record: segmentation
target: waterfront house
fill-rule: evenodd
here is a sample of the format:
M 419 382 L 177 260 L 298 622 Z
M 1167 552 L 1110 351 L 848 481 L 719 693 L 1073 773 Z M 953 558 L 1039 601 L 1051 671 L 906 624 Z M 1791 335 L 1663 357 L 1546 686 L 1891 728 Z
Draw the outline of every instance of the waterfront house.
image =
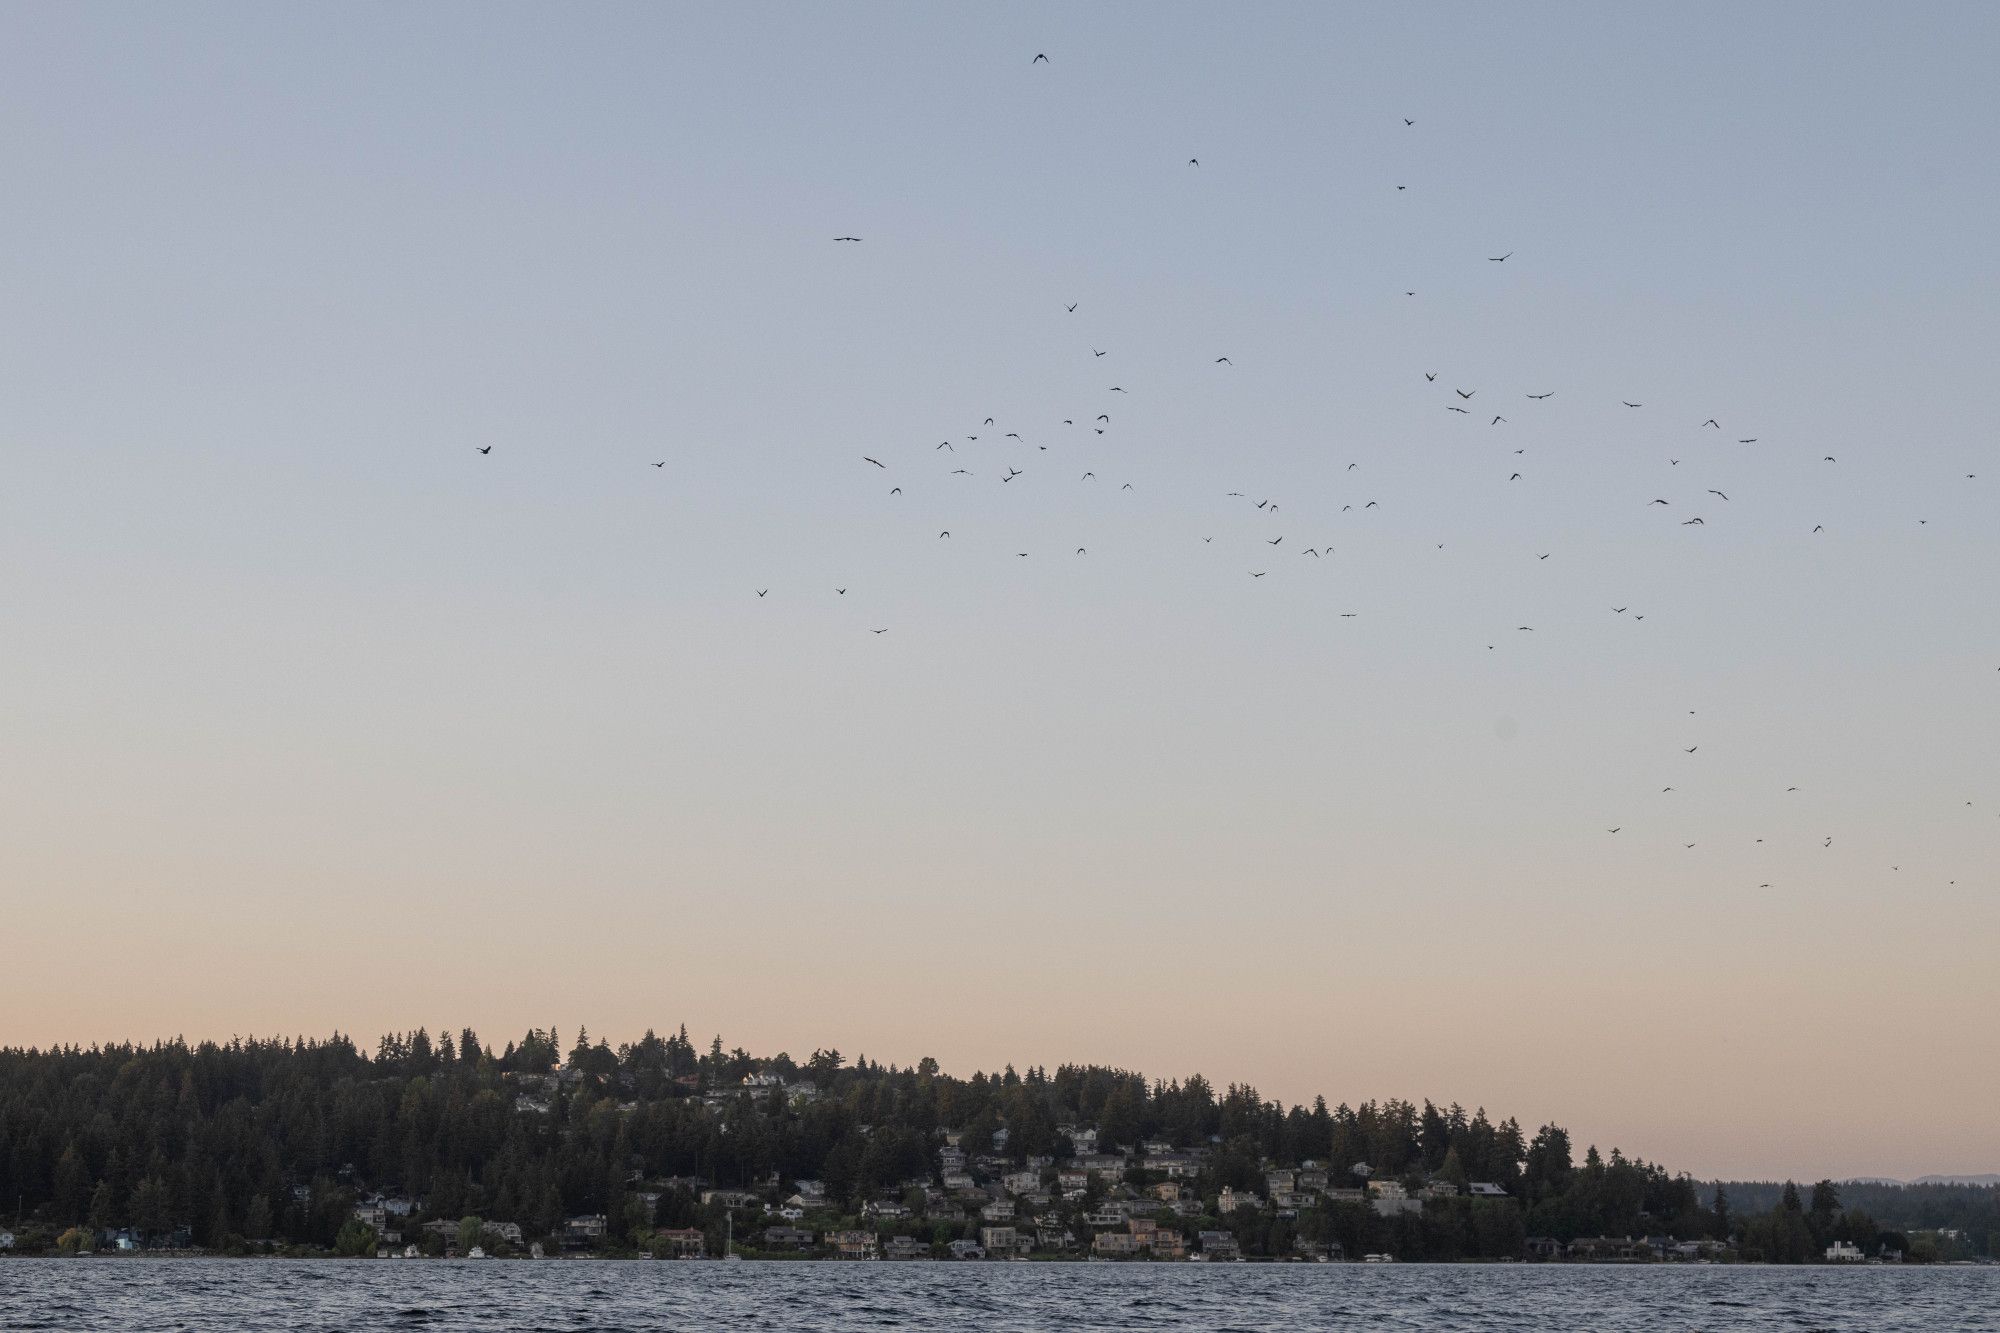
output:
M 1107 1258 L 1129 1258 L 1137 1255 L 1141 1248 L 1139 1237 L 1129 1232 L 1117 1231 L 1103 1231 L 1093 1238 L 1092 1249 L 1095 1255 Z
M 1554 1260 L 1562 1258 L 1566 1248 L 1561 1241 L 1555 1238 L 1544 1236 L 1532 1236 L 1527 1238 L 1525 1245 L 1526 1252 L 1531 1259 L 1544 1260 Z
M 1613 1238 L 1600 1236 L 1591 1238 L 1578 1238 L 1568 1244 L 1567 1255 L 1572 1260 L 1595 1261 L 1628 1261 L 1644 1260 L 1652 1257 L 1651 1248 L 1641 1241 L 1630 1238 Z
M 762 1233 L 764 1247 L 771 1249 L 803 1250 L 812 1247 L 816 1239 L 815 1233 L 809 1230 L 786 1225 L 766 1227 Z
M 667 1257 L 675 1259 L 702 1259 L 706 1257 L 704 1232 L 697 1228 L 669 1229 L 654 1232 L 655 1245 L 665 1253 Z
M 564 1227 L 564 1238 L 567 1244 L 586 1245 L 602 1241 L 607 1232 L 607 1217 L 603 1214 L 577 1215 L 566 1220 Z M 449 1223 L 450 1227 L 455 1235 L 456 1223 Z M 426 1226 L 426 1231 L 439 1224 L 433 1223 Z
M 928 1243 L 911 1236 L 898 1235 L 890 1238 L 884 1251 L 886 1259 L 905 1261 L 926 1258 L 930 1256 L 930 1247 Z
M 875 1260 L 879 1257 L 877 1236 L 871 1231 L 845 1230 L 828 1233 L 826 1240 L 836 1259 Z
M 1013 1226 L 985 1226 L 980 1229 L 981 1244 L 988 1256 L 1014 1257 L 1021 1249 L 1019 1232 Z
M 960 1239 L 949 1242 L 947 1249 L 952 1258 L 962 1260 L 983 1259 L 985 1255 L 983 1247 L 977 1242 L 965 1239 Z
M 1825 1260 L 1829 1262 L 1861 1262 L 1866 1257 L 1859 1248 L 1846 1241 L 1836 1241 L 1827 1247 L 1824 1253 Z
M 1240 1258 L 1240 1248 L 1234 1234 L 1224 1231 L 1202 1231 L 1197 1235 L 1202 1255 L 1211 1260 L 1229 1261 Z

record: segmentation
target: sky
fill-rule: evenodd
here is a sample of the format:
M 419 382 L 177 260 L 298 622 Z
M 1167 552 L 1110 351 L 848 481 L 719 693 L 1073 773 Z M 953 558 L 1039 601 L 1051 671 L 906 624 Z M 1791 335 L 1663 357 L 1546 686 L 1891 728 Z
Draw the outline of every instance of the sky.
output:
M 0 857 L 0 1044 L 474 1027 L 495 1043 L 539 1025 L 625 1040 L 681 1024 L 733 1046 L 972 1069 L 1084 1061 L 1254 1085 L 1269 1098 L 1456 1100 L 1708 1177 L 1892 1175 L 2000 1170 L 2000 967 L 2000 540 L 1988 385 L 2000 339 L 2000 130 L 1989 101 L 2000 13 L 1980 5 L 314 5 L 34 5 L 0 15 Z

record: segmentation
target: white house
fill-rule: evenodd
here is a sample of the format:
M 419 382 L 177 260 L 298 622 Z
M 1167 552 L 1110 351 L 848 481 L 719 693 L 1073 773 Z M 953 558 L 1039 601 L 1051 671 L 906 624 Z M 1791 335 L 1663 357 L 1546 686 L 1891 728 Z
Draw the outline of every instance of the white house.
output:
M 1865 1256 L 1859 1248 L 1848 1242 L 1836 1241 L 1825 1249 L 1824 1256 L 1828 1262 L 1861 1262 Z

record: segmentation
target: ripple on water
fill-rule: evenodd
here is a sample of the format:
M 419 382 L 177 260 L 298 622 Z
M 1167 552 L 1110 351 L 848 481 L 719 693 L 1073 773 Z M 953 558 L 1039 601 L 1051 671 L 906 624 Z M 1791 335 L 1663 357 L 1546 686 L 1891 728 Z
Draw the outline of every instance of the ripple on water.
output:
M 398 1326 L 442 1333 L 665 1333 L 740 1326 L 785 1333 L 854 1328 L 916 1328 L 937 1333 L 1013 1333 L 1056 1328 L 1154 1332 L 1367 1326 L 1448 1330 L 1590 1329 L 1594 1333 L 1635 1333 L 1695 1327 L 1713 1333 L 1779 1328 L 1897 1333 L 1952 1329 L 2000 1332 L 2000 1269 L 1597 1268 L 1554 1266 L 1165 1265 L 800 1263 L 672 1264 L 107 1259 L 83 1261 L 10 1260 L 0 1265 L 0 1328 L 75 1333 L 314 1333 Z

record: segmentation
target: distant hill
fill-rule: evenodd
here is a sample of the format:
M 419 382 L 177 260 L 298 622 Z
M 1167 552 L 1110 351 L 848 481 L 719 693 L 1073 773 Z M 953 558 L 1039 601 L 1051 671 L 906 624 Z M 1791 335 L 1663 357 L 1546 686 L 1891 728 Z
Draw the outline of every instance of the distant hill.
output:
M 1855 1185 L 1903 1186 L 1940 1185 L 1983 1187 L 2000 1186 L 2000 1173 L 1982 1173 L 1978 1174 L 1931 1174 L 1910 1180 L 1888 1177 L 1850 1177 L 1839 1183 Z

